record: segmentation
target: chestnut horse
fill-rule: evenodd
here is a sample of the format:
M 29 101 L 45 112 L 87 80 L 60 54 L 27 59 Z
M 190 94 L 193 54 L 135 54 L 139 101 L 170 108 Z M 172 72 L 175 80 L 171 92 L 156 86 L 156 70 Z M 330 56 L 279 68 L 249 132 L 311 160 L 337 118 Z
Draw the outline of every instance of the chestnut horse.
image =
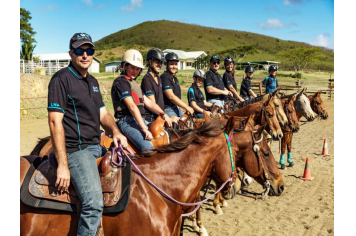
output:
M 289 99 L 295 96 L 294 105 L 295 110 L 296 112 L 297 120 L 299 121 L 301 117 L 305 117 L 309 122 L 313 121 L 315 118 L 315 113 L 312 109 L 310 105 L 310 101 L 306 95 L 303 93 L 307 90 L 304 88 L 303 90 L 298 93 L 293 94 L 285 96 L 282 96 L 282 100 Z M 287 146 L 288 154 L 287 162 L 289 163 L 289 167 L 293 167 L 294 165 L 292 158 L 292 154 L 291 152 L 292 148 L 292 144 L 293 132 L 286 132 L 283 136 L 282 140 L 281 141 L 281 148 L 284 148 L 283 150 L 281 149 L 281 154 L 279 164 L 281 165 L 281 169 L 285 169 L 285 164 L 284 160 L 285 156 L 285 147 Z
M 149 158 L 140 158 L 133 160 L 141 171 L 154 183 L 175 199 L 181 202 L 193 202 L 198 194 L 208 175 L 213 175 L 219 186 L 231 177 L 232 173 L 230 156 L 225 137 L 221 128 L 220 122 L 213 120 L 187 134 L 177 141 L 155 149 L 158 153 Z M 186 212 L 188 208 L 174 203 L 165 198 L 134 171 L 131 180 L 130 202 L 126 210 L 118 215 L 103 215 L 103 226 L 105 235 L 179 235 L 181 220 L 181 214 Z M 77 228 L 77 214 L 45 209 L 38 209 L 27 206 L 20 202 L 20 229 L 21 235 L 75 235 Z M 24 176 L 30 164 L 27 159 L 21 156 L 20 176 Z M 233 128 L 233 119 L 224 129 L 230 136 Z M 233 147 L 233 155 L 238 149 Z
M 322 99 L 321 98 L 321 91 L 320 91 L 313 95 L 309 95 L 308 98 L 310 101 L 311 107 L 314 112 L 320 117 L 323 119 L 327 119 L 328 117 L 328 113 L 326 107 L 325 107 Z

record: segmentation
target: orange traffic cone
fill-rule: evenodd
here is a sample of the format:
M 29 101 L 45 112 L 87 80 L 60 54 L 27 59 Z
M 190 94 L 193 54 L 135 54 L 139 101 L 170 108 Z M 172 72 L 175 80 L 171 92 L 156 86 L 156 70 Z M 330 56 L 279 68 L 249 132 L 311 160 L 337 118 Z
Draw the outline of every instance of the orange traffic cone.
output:
M 326 156 L 330 156 L 328 153 L 327 139 L 325 137 L 324 142 L 322 153 L 321 155 L 324 157 Z
M 307 156 L 306 161 L 305 168 L 303 177 L 300 177 L 300 179 L 304 180 L 308 180 L 310 181 L 314 179 L 314 177 L 311 177 L 311 174 L 308 166 L 309 164 L 309 159 Z

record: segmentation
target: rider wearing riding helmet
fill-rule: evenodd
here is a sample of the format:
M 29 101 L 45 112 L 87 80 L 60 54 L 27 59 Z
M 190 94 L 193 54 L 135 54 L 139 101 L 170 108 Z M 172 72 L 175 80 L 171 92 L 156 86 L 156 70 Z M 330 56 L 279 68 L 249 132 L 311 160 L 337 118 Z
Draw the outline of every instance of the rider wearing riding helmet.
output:
M 160 107 L 142 94 L 142 90 L 136 80 L 144 68 L 142 56 L 140 52 L 134 49 L 130 49 L 125 52 L 122 58 L 121 67 L 122 71 L 120 76 L 114 80 L 111 91 L 111 94 L 115 113 L 114 117 L 118 119 L 117 124 L 120 131 L 142 152 L 146 151 L 153 148 L 153 146 L 150 140 L 153 138 L 151 133 L 148 129 L 147 125 L 150 124 L 143 117 L 145 113 L 144 105 L 156 114 L 164 115 L 164 113 Z M 166 120 L 169 126 L 171 125 L 170 121 Z
M 160 107 L 162 111 L 161 115 L 163 119 L 173 122 L 174 120 L 169 117 L 164 111 L 164 102 L 161 77 L 160 79 L 159 74 L 162 66 L 162 62 L 165 62 L 164 53 L 158 48 L 152 48 L 147 52 L 146 59 L 147 64 L 148 68 L 148 72 L 144 76 L 141 83 L 141 89 L 144 95 L 149 99 Z M 156 119 L 159 114 L 154 113 L 145 106 L 145 113 L 144 117 L 147 122 L 152 122 Z
M 211 107 L 213 104 L 210 103 L 205 100 L 203 92 L 201 91 L 199 87 L 201 87 L 203 83 L 205 78 L 205 73 L 201 70 L 199 69 L 194 72 L 193 77 L 194 82 L 191 86 L 188 91 L 188 101 L 190 106 L 195 110 L 195 114 L 197 118 L 204 118 L 203 111 L 204 111 L 206 107 Z M 210 111 L 206 111 L 208 115 L 210 115 Z
M 210 58 L 210 70 L 206 73 L 204 82 L 204 86 L 206 97 L 208 102 L 213 103 L 217 105 L 223 106 L 225 102 L 224 100 L 225 96 L 230 95 L 232 96 L 232 93 L 228 90 L 225 87 L 221 76 L 218 72 L 220 62 L 220 58 L 216 55 L 215 55 Z
M 277 71 L 278 69 L 276 65 L 271 65 L 269 68 L 269 76 L 267 76 L 264 80 L 260 82 L 259 87 L 260 94 L 262 95 L 262 84 L 266 86 L 266 94 L 271 93 L 273 93 L 278 87 L 278 82 L 276 76 Z
M 254 72 L 254 68 L 252 65 L 248 65 L 245 69 L 246 76 L 243 80 L 241 84 L 240 92 L 240 96 L 245 100 L 247 100 L 251 99 L 251 95 L 253 97 L 257 97 L 255 93 L 252 91 L 251 86 L 251 80 Z
M 181 90 L 178 79 L 175 75 L 178 70 L 178 66 L 179 58 L 177 54 L 173 52 L 170 52 L 165 55 L 166 64 L 165 62 L 166 67 L 166 71 L 161 75 L 162 82 L 164 95 L 164 103 L 165 111 L 171 118 L 172 116 L 179 117 L 184 114 L 180 108 L 181 107 L 187 110 L 190 114 L 194 114 L 194 109 L 190 107 L 181 100 Z
M 224 72 L 223 78 L 224 86 L 230 91 L 231 91 L 234 96 L 242 102 L 245 100 L 237 93 L 237 87 L 236 82 L 234 78 L 234 61 L 232 57 L 229 56 L 224 59 L 224 65 L 226 69 L 225 74 Z

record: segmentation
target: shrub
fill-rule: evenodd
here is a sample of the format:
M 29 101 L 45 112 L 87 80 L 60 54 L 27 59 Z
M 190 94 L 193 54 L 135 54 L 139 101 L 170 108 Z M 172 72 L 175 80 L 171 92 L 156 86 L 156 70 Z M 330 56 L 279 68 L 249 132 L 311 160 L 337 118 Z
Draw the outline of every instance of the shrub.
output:
M 293 77 L 291 78 L 296 78 L 301 79 L 302 77 L 302 73 L 298 72 L 297 72 L 291 76 Z

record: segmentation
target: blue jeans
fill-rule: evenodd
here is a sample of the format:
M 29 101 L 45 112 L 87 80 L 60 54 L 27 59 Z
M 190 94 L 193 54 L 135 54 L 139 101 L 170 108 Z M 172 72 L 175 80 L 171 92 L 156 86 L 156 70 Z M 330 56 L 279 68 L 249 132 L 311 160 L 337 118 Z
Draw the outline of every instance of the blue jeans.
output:
M 198 118 L 204 118 L 204 117 L 203 113 L 198 112 L 194 112 L 195 116 Z
M 95 235 L 101 219 L 103 207 L 104 208 L 101 184 L 98 170 L 96 162 L 96 159 L 100 157 L 102 153 L 102 147 L 98 144 L 96 145 L 89 145 L 84 149 L 71 153 L 67 153 L 68 165 L 70 173 L 71 183 L 74 187 L 80 200 L 82 205 L 78 227 L 77 235 Z
M 251 97 L 247 96 L 246 97 L 242 97 L 245 101 L 251 99 Z
M 117 125 L 119 129 L 135 146 L 137 148 L 142 152 L 148 150 L 153 149 L 153 145 L 152 145 L 151 141 L 145 139 L 145 135 L 141 130 L 141 128 L 133 116 L 129 115 L 127 115 L 117 121 Z M 146 125 L 148 125 L 149 124 L 144 118 L 143 120 Z
M 216 104 L 214 105 L 219 105 L 223 106 L 225 104 L 224 100 L 215 99 L 211 99 L 206 101 L 213 104 L 214 103 Z
M 184 114 L 182 110 L 177 106 L 172 107 L 166 106 L 164 106 L 164 110 L 166 114 L 170 117 L 175 116 L 180 117 Z

